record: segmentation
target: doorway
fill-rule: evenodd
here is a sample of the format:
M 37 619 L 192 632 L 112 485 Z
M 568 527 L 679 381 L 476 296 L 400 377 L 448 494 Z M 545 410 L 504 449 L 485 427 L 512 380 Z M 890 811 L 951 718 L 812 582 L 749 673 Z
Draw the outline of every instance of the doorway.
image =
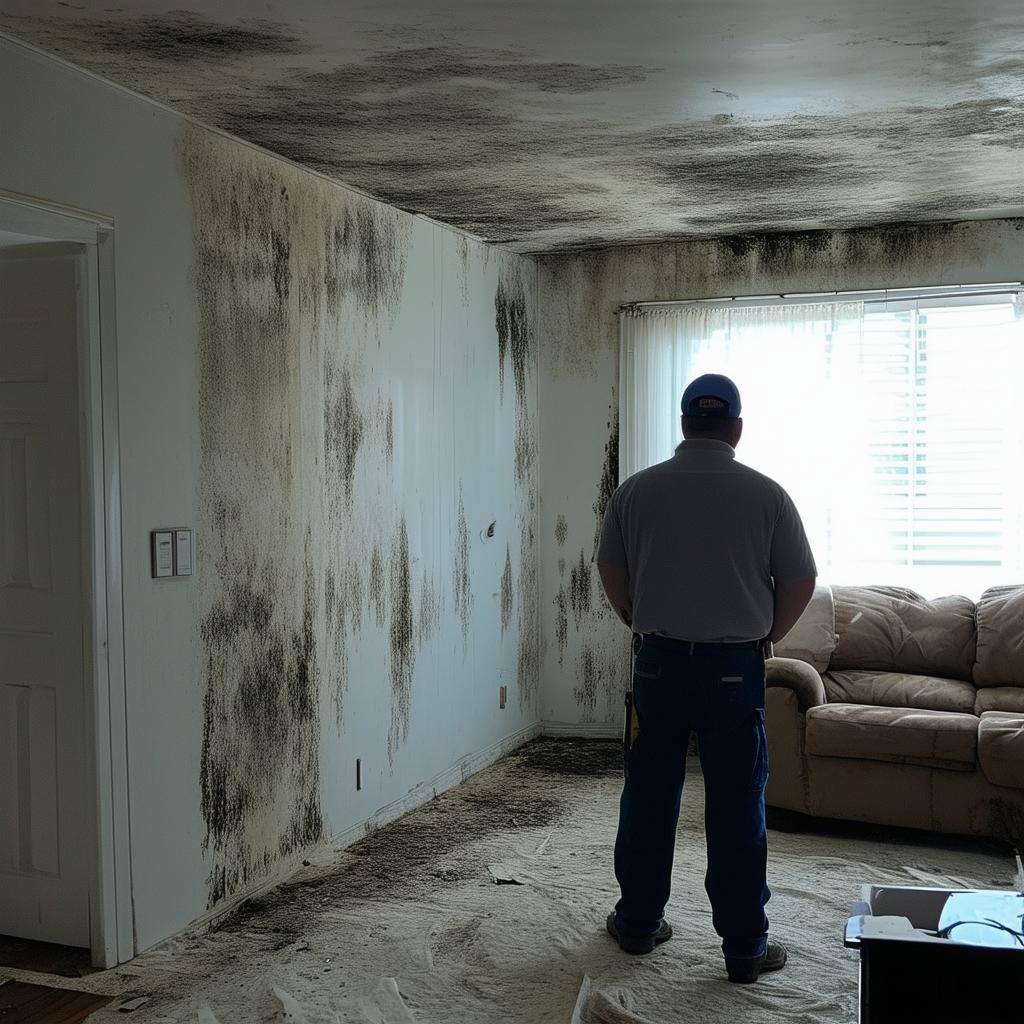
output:
M 134 956 L 131 914 L 120 565 L 120 502 L 117 463 L 116 372 L 112 314 L 113 234 L 103 221 L 0 195 L 0 935 L 87 951 L 94 967 L 111 967 Z

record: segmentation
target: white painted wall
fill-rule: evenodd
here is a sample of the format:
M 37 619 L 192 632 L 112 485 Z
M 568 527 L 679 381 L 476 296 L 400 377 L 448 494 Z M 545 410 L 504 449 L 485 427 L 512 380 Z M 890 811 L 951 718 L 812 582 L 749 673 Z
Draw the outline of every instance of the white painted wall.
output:
M 533 452 L 536 435 L 536 266 L 529 260 L 489 250 L 443 227 L 386 209 L 274 158 L 188 124 L 176 114 L 7 40 L 0 44 L 0 189 L 99 212 L 114 219 L 123 514 L 125 625 L 133 887 L 137 949 L 145 949 L 206 912 L 218 852 L 204 846 L 208 823 L 201 812 L 200 779 L 210 650 L 202 635 L 213 607 L 229 593 L 237 545 L 289 561 L 291 540 L 309 530 L 315 551 L 313 628 L 316 656 L 318 794 L 324 836 L 343 834 L 471 755 L 489 756 L 539 723 L 536 680 L 522 675 L 537 659 L 535 562 L 536 471 L 529 457 L 515 474 L 515 448 Z M 233 289 L 201 277 L 204 227 L 197 212 L 226 218 L 224 180 L 234 173 L 243 184 L 232 201 L 268 205 L 266 189 L 288 190 L 268 216 L 282 216 L 291 249 L 283 262 L 289 283 L 280 375 L 263 378 L 266 394 L 251 398 L 258 417 L 280 412 L 288 419 L 287 483 L 266 478 L 267 502 L 251 501 L 222 539 L 210 527 L 209 489 L 259 479 L 262 457 L 222 427 L 233 420 L 200 413 L 200 355 L 212 346 L 263 344 L 258 332 L 210 336 L 226 304 L 259 305 L 262 279 Z M 378 625 L 369 588 L 364 586 L 360 628 L 349 632 L 343 710 L 338 718 L 334 684 L 342 668 L 325 611 L 322 568 L 335 551 L 367 569 L 373 545 L 391 538 L 402 515 L 406 518 L 416 614 L 422 607 L 420 583 L 432 579 L 438 604 L 435 623 L 418 642 L 410 686 L 408 727 L 395 738 L 389 643 L 391 612 Z M 326 256 L 304 233 L 320 222 L 377 218 L 402 239 L 402 271 L 386 308 L 370 307 L 354 291 L 331 305 L 303 297 Z M 326 354 L 352 363 L 352 389 L 366 429 L 352 472 L 354 514 L 341 524 L 330 517 L 339 496 L 325 469 Z M 149 530 L 163 525 L 194 525 L 200 530 L 198 573 L 189 580 L 156 583 L 149 578 Z M 501 391 L 495 318 L 498 284 L 518 288 L 525 313 L 521 398 L 517 400 L 509 356 Z M 266 585 L 276 595 L 271 624 L 301 635 L 301 584 L 283 571 Z M 466 522 L 470 607 L 465 635 L 456 611 L 454 578 L 460 482 Z M 246 820 L 250 854 L 276 849 L 281 824 L 272 808 Z M 511 622 L 501 628 L 501 587 L 507 544 L 513 575 Z M 394 403 L 394 455 L 388 460 L 377 396 Z M 260 537 L 254 527 L 271 507 L 289 521 Z M 244 412 L 248 396 L 229 379 L 223 402 Z M 363 758 L 364 790 L 355 793 L 355 757 Z M 260 881 L 250 869 L 227 894 Z M 508 710 L 498 710 L 498 685 L 509 686 Z M 268 802 L 288 801 L 286 784 Z M 480 537 L 493 519 L 495 539 Z M 352 274 L 362 264 L 349 252 Z
M 540 536 L 542 639 L 542 719 L 553 732 L 616 735 L 621 730 L 623 693 L 628 684 L 628 634 L 604 602 L 592 555 L 597 516 L 595 509 L 610 435 L 609 412 L 617 409 L 618 341 L 617 307 L 625 302 L 954 284 L 1019 281 L 1024 273 L 1024 220 L 996 220 L 945 225 L 897 226 L 846 232 L 821 232 L 628 247 L 541 259 L 540 305 L 542 318 L 540 450 L 542 494 Z M 589 576 L 590 603 L 573 614 L 571 566 L 582 557 Z M 561 644 L 557 624 L 559 601 L 568 609 Z M 564 543 L 557 543 L 558 516 L 565 516 Z

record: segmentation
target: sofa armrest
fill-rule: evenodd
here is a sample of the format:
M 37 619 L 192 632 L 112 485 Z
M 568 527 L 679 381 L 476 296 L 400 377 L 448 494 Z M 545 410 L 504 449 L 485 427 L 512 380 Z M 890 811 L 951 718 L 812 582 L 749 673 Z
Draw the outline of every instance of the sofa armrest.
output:
M 979 733 L 978 759 L 985 777 L 993 784 L 1010 788 L 1024 789 L 1024 714 L 997 712 L 984 712 L 980 718 Z
M 814 667 L 800 660 L 785 658 L 771 658 L 766 661 L 766 687 L 787 687 L 795 693 L 802 711 L 828 703 L 823 681 Z

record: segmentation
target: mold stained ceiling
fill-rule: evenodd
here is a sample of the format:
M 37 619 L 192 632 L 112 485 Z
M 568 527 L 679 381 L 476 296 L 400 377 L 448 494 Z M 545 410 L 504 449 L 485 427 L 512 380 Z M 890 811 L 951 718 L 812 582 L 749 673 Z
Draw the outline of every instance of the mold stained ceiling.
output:
M 705 236 L 1008 215 L 1024 212 L 1020 156 L 1024 143 L 1024 5 L 1017 0 L 842 2 L 838 0 L 630 0 L 274 0 L 0 0 L 0 30 L 408 211 L 419 212 L 520 252 L 539 252 Z

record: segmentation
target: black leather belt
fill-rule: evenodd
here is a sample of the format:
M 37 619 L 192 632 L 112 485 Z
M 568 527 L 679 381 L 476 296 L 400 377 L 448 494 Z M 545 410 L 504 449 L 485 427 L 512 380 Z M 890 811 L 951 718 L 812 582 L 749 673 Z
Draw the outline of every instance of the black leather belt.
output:
M 635 634 L 643 643 L 649 642 L 656 646 L 660 646 L 688 654 L 731 652 L 741 650 L 748 650 L 767 651 L 770 642 L 765 639 L 741 642 L 694 642 L 681 640 L 657 634 Z

